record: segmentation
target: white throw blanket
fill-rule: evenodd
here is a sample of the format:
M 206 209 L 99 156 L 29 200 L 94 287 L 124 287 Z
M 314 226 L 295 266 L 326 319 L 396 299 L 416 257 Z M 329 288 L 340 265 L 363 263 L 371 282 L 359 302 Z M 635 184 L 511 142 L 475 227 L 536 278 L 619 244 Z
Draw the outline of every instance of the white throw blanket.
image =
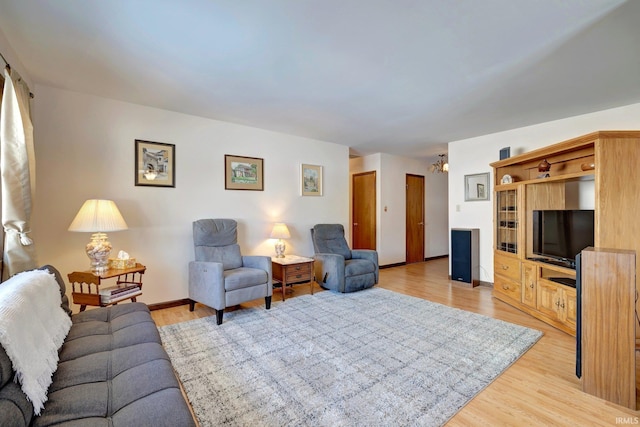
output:
M 21 273 L 0 284 L 0 342 L 12 362 L 18 380 L 24 393 L 33 405 L 35 414 L 39 415 L 47 398 L 47 392 L 52 380 L 52 375 L 57 370 L 58 351 L 71 327 L 71 320 L 61 307 L 60 289 L 53 274 L 46 271 L 34 270 Z

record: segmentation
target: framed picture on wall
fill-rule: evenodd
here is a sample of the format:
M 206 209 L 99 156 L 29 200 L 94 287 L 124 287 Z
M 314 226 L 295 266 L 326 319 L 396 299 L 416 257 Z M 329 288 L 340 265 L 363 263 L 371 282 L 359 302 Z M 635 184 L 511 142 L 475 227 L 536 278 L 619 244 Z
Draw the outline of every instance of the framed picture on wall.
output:
M 258 158 L 230 155 L 225 155 L 225 190 L 246 190 L 263 191 L 264 187 L 263 176 L 264 176 L 263 165 L 264 161 L 262 158 Z
M 135 186 L 175 187 L 175 145 L 171 144 L 139 140 L 135 140 Z
M 482 174 L 464 175 L 465 183 L 465 201 L 478 201 L 489 200 L 489 173 L 480 173 Z
M 301 196 L 322 196 L 322 166 L 305 164 L 301 164 Z

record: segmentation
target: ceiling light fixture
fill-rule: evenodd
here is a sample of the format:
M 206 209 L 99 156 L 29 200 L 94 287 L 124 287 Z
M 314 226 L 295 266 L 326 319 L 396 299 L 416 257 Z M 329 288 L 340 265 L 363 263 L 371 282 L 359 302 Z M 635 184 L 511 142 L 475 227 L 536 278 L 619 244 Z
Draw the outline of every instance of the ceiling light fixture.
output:
M 449 167 L 446 157 L 448 156 L 445 154 L 440 154 L 438 159 L 431 167 L 431 172 L 434 173 L 448 173 Z

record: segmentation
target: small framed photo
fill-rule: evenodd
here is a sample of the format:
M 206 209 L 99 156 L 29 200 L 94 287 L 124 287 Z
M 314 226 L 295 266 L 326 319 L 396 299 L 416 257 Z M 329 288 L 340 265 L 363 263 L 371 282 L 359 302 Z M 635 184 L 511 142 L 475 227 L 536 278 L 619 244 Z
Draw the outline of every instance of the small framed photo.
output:
M 301 169 L 301 196 L 322 196 L 322 166 L 305 164 L 302 164 Z
M 479 173 L 481 174 L 466 175 L 464 176 L 465 182 L 465 201 L 478 201 L 489 200 L 489 173 Z
M 243 190 L 264 191 L 264 185 L 263 178 L 264 174 L 263 167 L 264 160 L 260 158 L 247 157 L 231 155 L 225 155 L 225 190 Z
M 175 187 L 175 145 L 171 144 L 139 140 L 135 140 L 135 186 Z
M 477 186 L 477 193 L 478 199 L 482 199 L 483 200 L 487 198 L 486 193 L 486 189 L 485 184 L 478 183 Z

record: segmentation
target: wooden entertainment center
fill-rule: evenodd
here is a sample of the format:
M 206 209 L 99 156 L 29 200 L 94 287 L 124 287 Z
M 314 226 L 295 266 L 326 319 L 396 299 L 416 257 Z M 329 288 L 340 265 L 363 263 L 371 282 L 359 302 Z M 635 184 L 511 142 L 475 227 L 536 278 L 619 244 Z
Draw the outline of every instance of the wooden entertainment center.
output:
M 640 131 L 599 131 L 492 163 L 494 174 L 494 297 L 511 305 L 571 335 L 576 335 L 577 308 L 575 287 L 557 282 L 577 278 L 575 269 L 534 260 L 532 223 L 534 210 L 576 209 L 576 204 L 584 193 L 588 193 L 588 205 L 594 209 L 594 246 L 598 248 L 630 250 L 640 253 L 640 192 L 637 188 L 640 178 Z M 616 316 L 620 313 L 602 313 L 604 307 L 612 308 L 630 301 L 600 301 L 597 306 L 582 306 L 582 312 L 595 316 Z M 640 328 L 636 328 L 635 312 L 638 308 L 634 295 L 630 295 L 632 305 L 636 305 L 633 315 L 625 319 L 616 319 L 632 328 L 632 335 L 639 339 Z M 625 358 L 629 357 L 629 344 L 634 362 L 632 375 L 634 392 L 633 406 L 635 410 L 635 342 L 627 343 Z M 599 343 L 606 348 L 621 347 L 613 330 L 609 343 Z M 630 289 L 639 290 L 637 269 L 633 277 L 626 276 L 620 280 L 631 280 Z M 546 177 L 539 170 L 539 165 L 545 160 L 551 165 Z M 610 271 L 615 278 L 617 271 Z

